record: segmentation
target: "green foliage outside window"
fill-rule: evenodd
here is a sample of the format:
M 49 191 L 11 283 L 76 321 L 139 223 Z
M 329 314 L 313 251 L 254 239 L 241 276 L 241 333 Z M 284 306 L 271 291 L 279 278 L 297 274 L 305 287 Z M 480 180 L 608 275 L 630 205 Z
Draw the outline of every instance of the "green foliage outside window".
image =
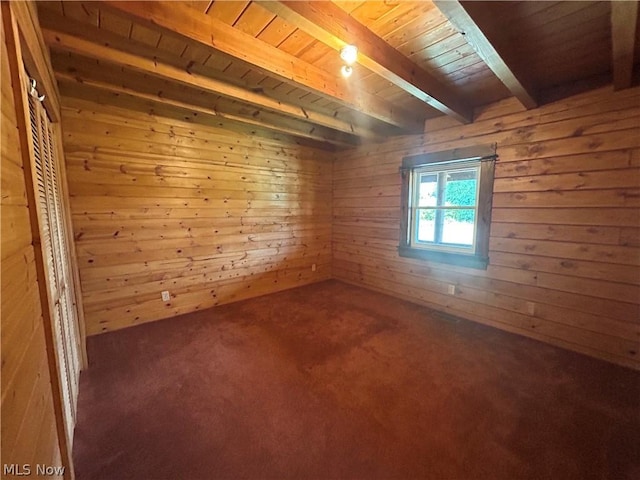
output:
M 476 199 L 476 179 L 471 179 L 467 180 L 461 180 L 447 183 L 447 205 L 466 206 L 474 206 Z M 445 215 L 445 219 L 461 222 L 474 222 L 474 210 L 448 210 Z
M 459 206 L 474 206 L 476 199 L 476 179 L 470 179 L 468 180 L 459 180 L 447 183 L 447 200 L 446 205 Z M 445 220 L 461 222 L 474 222 L 474 211 L 472 208 L 468 210 L 445 210 Z M 435 221 L 435 210 L 429 209 L 422 209 L 420 212 L 420 219 L 427 221 Z

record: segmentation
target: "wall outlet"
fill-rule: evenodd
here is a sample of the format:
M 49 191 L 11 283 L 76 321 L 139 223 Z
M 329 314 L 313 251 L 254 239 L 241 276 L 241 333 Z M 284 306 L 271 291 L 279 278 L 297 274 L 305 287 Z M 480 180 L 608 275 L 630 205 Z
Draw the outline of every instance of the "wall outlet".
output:
M 312 272 L 315 272 L 317 269 L 317 267 L 315 263 L 313 264 L 312 264 L 311 268 Z
M 526 303 L 527 307 L 527 312 L 530 316 L 534 316 L 536 312 L 536 303 L 532 302 L 528 302 Z
M 161 293 L 162 301 L 167 302 L 171 301 L 170 300 L 170 295 L 169 291 L 162 291 Z
M 448 286 L 448 290 L 447 290 L 449 295 L 455 295 L 456 293 L 456 286 L 453 284 L 449 284 Z

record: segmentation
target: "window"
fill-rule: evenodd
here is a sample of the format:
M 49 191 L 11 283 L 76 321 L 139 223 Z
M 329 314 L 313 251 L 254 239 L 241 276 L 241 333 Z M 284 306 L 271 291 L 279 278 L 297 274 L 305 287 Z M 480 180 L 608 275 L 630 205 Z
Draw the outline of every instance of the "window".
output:
M 73 301 L 74 292 L 73 288 L 68 237 L 65 228 L 65 214 L 61 186 L 60 168 L 64 168 L 62 162 L 59 131 L 57 126 L 51 122 L 35 88 L 35 82 L 31 82 L 26 97 L 29 113 L 30 162 L 34 174 L 35 206 L 37 211 L 44 264 L 45 281 L 49 296 L 49 304 L 59 377 L 60 387 L 63 403 L 65 426 L 69 448 L 73 445 L 73 434 L 76 418 L 79 379 L 81 364 L 77 311 Z
M 403 180 L 402 199 L 403 204 L 399 255 L 485 269 L 488 263 L 488 248 L 494 169 L 496 154 L 495 145 L 466 148 L 408 157 L 404 157 L 401 171 Z

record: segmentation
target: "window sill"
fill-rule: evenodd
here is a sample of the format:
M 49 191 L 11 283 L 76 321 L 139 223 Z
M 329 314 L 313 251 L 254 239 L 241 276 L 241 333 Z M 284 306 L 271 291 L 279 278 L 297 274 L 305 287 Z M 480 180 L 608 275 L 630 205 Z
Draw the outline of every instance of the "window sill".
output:
M 482 257 L 475 255 L 469 255 L 413 248 L 405 246 L 398 246 L 398 252 L 401 257 L 405 257 L 431 261 L 478 269 L 486 270 L 488 265 L 489 257 Z

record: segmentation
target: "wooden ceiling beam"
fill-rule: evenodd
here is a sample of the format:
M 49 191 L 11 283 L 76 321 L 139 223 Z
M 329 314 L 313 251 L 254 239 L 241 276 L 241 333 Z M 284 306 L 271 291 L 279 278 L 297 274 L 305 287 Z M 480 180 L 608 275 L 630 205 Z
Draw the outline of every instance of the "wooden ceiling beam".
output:
M 638 26 L 638 1 L 611 1 L 611 11 L 613 74 L 613 82 L 615 91 L 628 88 L 632 85 L 633 72 L 634 52 L 636 40 L 636 33 Z
M 340 51 L 346 44 L 355 44 L 358 49 L 358 63 L 384 78 L 406 92 L 445 114 L 451 116 L 464 124 L 471 122 L 473 114 L 471 106 L 466 104 L 457 93 L 447 87 L 429 73 L 392 47 L 385 41 L 332 2 L 326 1 L 259 1 L 261 5 L 331 48 Z
M 342 120 L 297 106 L 273 99 L 267 96 L 209 77 L 144 57 L 91 42 L 69 34 L 43 29 L 45 39 L 50 48 L 78 54 L 82 56 L 128 68 L 160 78 L 200 89 L 277 113 L 342 132 L 366 138 L 374 138 L 375 134 L 371 131 Z
M 135 22 L 170 32 L 190 42 L 216 50 L 236 58 L 251 65 L 263 73 L 335 101 L 349 108 L 409 132 L 421 132 L 424 127 L 424 117 L 399 108 L 392 103 L 361 90 L 353 91 L 334 73 L 328 73 L 287 53 L 237 29 L 211 16 L 194 9 L 180 2 L 132 1 L 125 2 L 109 0 L 104 0 L 99 5 Z
M 343 134 L 322 132 L 323 129 L 312 126 L 308 129 L 299 129 L 277 125 L 275 122 L 267 122 L 252 118 L 225 112 L 178 100 L 168 98 L 161 95 L 142 92 L 123 86 L 119 86 L 97 80 L 82 78 L 76 75 L 60 72 L 55 72 L 55 76 L 58 82 L 63 83 L 79 84 L 84 86 L 98 89 L 119 95 L 128 95 L 137 99 L 159 103 L 207 116 L 223 119 L 238 123 L 246 124 L 279 133 L 325 142 L 344 147 L 352 147 L 357 144 L 356 138 Z
M 505 59 L 504 55 L 500 53 L 496 47 L 496 42 L 488 38 L 486 32 L 480 27 L 467 8 L 458 0 L 434 0 L 434 3 L 446 18 L 458 29 L 463 33 L 466 40 L 486 64 L 525 108 L 530 109 L 537 107 L 538 102 L 534 94 L 534 89 L 530 82 L 521 74 L 516 74 L 512 66 Z
M 48 114 L 54 122 L 59 121 L 59 93 L 57 87 L 50 74 L 52 70 L 47 52 L 44 46 L 44 40 L 40 31 L 37 12 L 33 3 L 29 2 L 10 2 L 11 11 L 20 28 L 21 46 L 25 65 L 31 76 L 35 78 L 40 85 L 35 87 L 41 92 L 46 92 L 44 103 Z

